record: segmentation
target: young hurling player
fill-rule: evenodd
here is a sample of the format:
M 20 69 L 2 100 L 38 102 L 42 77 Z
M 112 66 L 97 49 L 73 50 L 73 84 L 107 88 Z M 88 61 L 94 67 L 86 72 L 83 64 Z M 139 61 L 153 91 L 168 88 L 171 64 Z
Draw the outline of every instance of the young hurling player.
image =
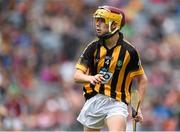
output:
M 84 84 L 83 88 L 84 94 L 86 101 L 77 119 L 84 127 L 84 131 L 100 131 L 100 129 L 104 127 L 105 121 L 110 132 L 111 131 L 126 131 L 126 119 L 128 115 L 127 105 L 129 104 L 130 100 L 130 93 L 132 81 L 136 76 L 137 80 L 137 87 L 140 98 L 142 100 L 144 96 L 147 83 L 147 78 L 140 62 L 140 59 L 138 53 L 134 47 L 126 41 L 124 40 L 123 35 L 119 30 L 125 25 L 125 17 L 123 12 L 119 9 L 114 7 L 108 6 L 100 6 L 96 11 L 93 16 L 94 18 L 96 31 L 98 39 L 91 42 L 85 49 L 81 55 L 76 65 L 76 70 L 74 76 L 76 82 Z M 143 119 L 140 109 L 135 119 L 137 121 L 142 121 Z

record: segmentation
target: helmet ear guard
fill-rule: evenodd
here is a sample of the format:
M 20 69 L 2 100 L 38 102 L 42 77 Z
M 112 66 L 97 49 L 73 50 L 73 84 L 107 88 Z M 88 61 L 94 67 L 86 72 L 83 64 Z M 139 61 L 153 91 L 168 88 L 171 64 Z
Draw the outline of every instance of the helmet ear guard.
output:
M 109 24 L 109 32 L 104 34 L 107 34 L 105 35 L 106 37 L 104 38 L 107 38 L 108 35 L 108 39 L 109 38 L 118 31 L 125 25 L 125 16 L 123 12 L 119 9 L 111 6 L 99 6 L 95 13 L 94 13 L 93 17 L 96 18 L 101 18 L 105 19 L 105 22 L 108 26 Z M 117 27 L 112 31 L 111 27 L 113 22 L 115 22 L 117 25 Z

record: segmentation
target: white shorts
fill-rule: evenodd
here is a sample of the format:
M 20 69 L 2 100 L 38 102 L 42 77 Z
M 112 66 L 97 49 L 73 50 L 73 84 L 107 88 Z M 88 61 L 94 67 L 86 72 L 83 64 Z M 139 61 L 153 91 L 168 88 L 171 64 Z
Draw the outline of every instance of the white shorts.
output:
M 96 95 L 88 100 L 87 100 L 82 109 L 77 119 L 78 121 L 86 127 L 96 129 L 100 129 L 104 127 L 105 119 L 106 119 L 112 116 L 117 115 L 123 116 L 126 119 L 129 113 L 128 114 L 128 109 L 126 104 L 124 102 L 120 102 L 112 98 L 101 94 L 98 94 Z

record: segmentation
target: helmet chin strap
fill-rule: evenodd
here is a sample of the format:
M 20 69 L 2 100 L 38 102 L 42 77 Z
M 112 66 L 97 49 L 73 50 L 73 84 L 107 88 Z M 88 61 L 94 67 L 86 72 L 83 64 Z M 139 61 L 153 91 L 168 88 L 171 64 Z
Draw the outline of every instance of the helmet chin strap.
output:
M 111 24 L 112 26 L 113 21 L 110 21 L 109 24 L 109 32 L 102 34 L 104 35 L 97 36 L 101 39 L 107 39 L 111 37 L 116 33 L 120 30 L 119 29 L 117 26 L 112 32 L 111 28 Z
M 112 33 L 107 32 L 109 33 L 105 33 L 102 35 L 98 36 L 98 38 L 103 39 L 107 39 L 111 38 L 114 34 L 118 32 L 118 30 L 114 30 L 116 31 Z

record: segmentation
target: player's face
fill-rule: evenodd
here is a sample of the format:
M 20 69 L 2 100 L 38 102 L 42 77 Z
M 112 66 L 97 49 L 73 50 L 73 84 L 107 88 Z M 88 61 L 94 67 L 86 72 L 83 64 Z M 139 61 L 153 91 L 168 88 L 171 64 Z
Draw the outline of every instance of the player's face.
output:
M 97 35 L 100 36 L 108 32 L 109 28 L 108 30 L 108 26 L 109 25 L 105 24 L 105 19 L 101 18 L 95 18 L 95 27 Z

